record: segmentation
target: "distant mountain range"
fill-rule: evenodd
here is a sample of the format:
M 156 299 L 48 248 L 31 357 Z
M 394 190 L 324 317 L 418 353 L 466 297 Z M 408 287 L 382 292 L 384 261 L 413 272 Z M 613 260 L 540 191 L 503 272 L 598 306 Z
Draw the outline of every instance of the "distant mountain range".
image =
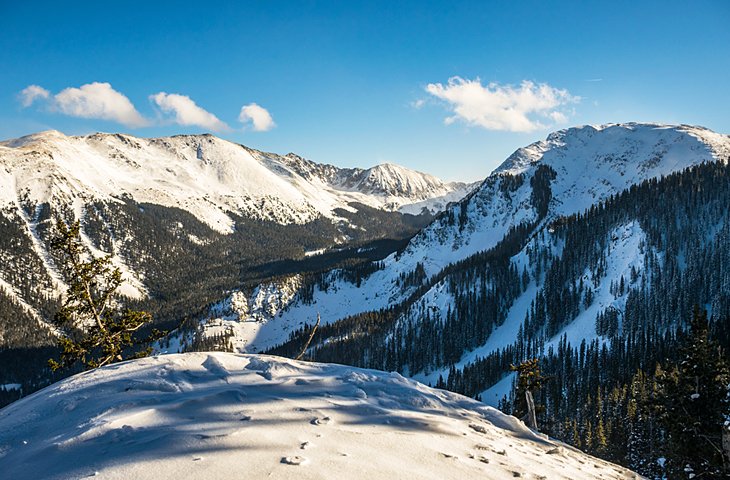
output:
M 345 169 L 313 162 L 293 154 L 283 155 L 262 152 L 209 135 L 185 135 L 149 139 L 120 134 L 96 134 L 84 136 L 67 136 L 57 131 L 47 131 L 0 143 L 0 204 L 33 203 L 79 210 L 91 201 L 129 198 L 139 203 L 149 203 L 186 210 L 217 231 L 228 234 L 235 224 L 228 212 L 251 218 L 274 221 L 281 224 L 306 223 L 320 216 L 337 219 L 336 209 L 354 211 L 353 202 L 384 210 L 418 214 L 424 211 L 434 213 L 443 209 L 447 203 L 458 200 L 469 191 L 470 185 L 454 182 L 446 183 L 433 176 L 390 164 L 379 165 L 368 169 Z

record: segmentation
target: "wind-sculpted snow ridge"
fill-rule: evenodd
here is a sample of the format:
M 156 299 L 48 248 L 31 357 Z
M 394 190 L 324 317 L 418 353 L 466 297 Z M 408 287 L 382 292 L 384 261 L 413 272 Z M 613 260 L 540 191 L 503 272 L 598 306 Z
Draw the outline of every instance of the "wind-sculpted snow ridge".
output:
M 208 135 L 185 135 L 149 139 L 120 134 L 96 134 L 85 136 L 68 136 L 56 131 L 47 131 L 0 143 L 0 207 L 19 199 L 36 204 L 49 202 L 52 206 L 65 206 L 97 200 L 111 200 L 130 197 L 139 203 L 144 202 L 186 210 L 216 230 L 227 234 L 235 224 L 229 213 L 285 224 L 309 222 L 318 217 L 337 218 L 336 209 L 355 210 L 350 203 L 358 203 L 390 211 L 401 211 L 418 214 L 423 208 L 434 213 L 443 209 L 448 202 L 460 200 L 472 186 L 461 183 L 446 183 L 432 176 L 393 165 L 376 166 L 370 169 L 342 169 L 329 165 L 320 165 L 292 154 L 285 156 L 261 152 Z
M 519 420 L 465 397 L 427 387 L 396 374 L 325 364 L 298 362 L 277 357 L 218 353 L 199 353 L 153 357 L 110 366 L 71 377 L 0 410 L 0 470 L 7 479 L 125 478 L 150 479 L 198 478 L 359 479 L 391 478 L 408 479 L 519 478 L 538 479 L 617 479 L 638 478 L 634 473 L 529 431 Z
M 716 133 L 701 127 L 628 123 L 570 128 L 550 134 L 547 139 L 517 150 L 474 191 L 457 204 L 453 205 L 412 239 L 403 251 L 392 255 L 383 261 L 384 266 L 357 285 L 338 279 L 337 272 L 332 272 L 326 282 L 326 289 L 315 288 L 308 302 L 294 300 L 275 320 L 281 326 L 269 325 L 269 330 L 280 329 L 282 342 L 292 328 L 299 328 L 302 318 L 310 322 L 319 312 L 325 324 L 362 312 L 382 309 L 402 302 L 416 290 L 416 286 L 403 287 L 399 282 L 400 278 L 422 268 L 425 280 L 437 274 L 448 265 L 496 246 L 514 226 L 534 223 L 537 230 L 556 218 L 581 212 L 647 179 L 658 178 L 694 165 L 730 158 L 730 136 Z M 545 189 L 537 196 L 537 176 L 542 176 Z M 255 343 L 262 348 L 276 346 L 273 341 L 266 344 L 262 338 Z M 443 289 L 444 285 L 436 285 L 434 289 Z M 444 302 L 435 307 L 445 307 Z

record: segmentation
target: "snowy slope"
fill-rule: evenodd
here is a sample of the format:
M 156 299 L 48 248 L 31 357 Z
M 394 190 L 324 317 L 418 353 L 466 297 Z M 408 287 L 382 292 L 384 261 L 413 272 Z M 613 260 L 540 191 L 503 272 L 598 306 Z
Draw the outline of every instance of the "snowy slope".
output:
M 394 374 L 327 364 L 303 363 L 275 357 L 203 353 L 154 357 L 115 365 L 71 377 L 0 410 L 0 470 L 7 479 L 59 479 L 92 477 L 106 479 L 253 478 L 308 479 L 413 478 L 455 479 L 472 478 L 600 478 L 607 479 L 638 478 L 634 473 L 531 432 L 521 422 L 473 400 L 451 393 L 432 389 Z
M 590 341 L 596 339 L 608 343 L 608 338 L 599 336 L 596 331 L 595 323 L 597 314 L 611 308 L 623 311 L 627 300 L 628 287 L 625 294 L 617 296 L 610 292 L 611 282 L 617 282 L 622 277 L 627 279 L 631 277 L 632 266 L 639 275 L 644 271 L 644 258 L 642 245 L 646 244 L 646 236 L 636 221 L 631 221 L 614 229 L 610 234 L 611 240 L 606 249 L 607 263 L 604 276 L 597 280 L 594 292 L 594 299 L 589 307 L 581 310 L 571 323 L 545 342 L 545 349 L 552 347 L 556 349 L 561 338 L 565 338 L 571 345 L 580 345 L 582 340 Z M 516 299 L 506 316 L 504 323 L 495 329 L 485 343 L 477 348 L 465 353 L 453 366 L 458 370 L 462 370 L 465 366 L 513 343 L 517 337 L 526 314 L 544 282 L 544 278 L 535 281 L 533 276 L 533 281 L 523 294 Z M 511 259 L 520 272 L 524 266 L 532 273 L 534 268 L 530 263 L 527 251 L 533 251 L 544 245 L 554 245 L 553 254 L 561 256 L 561 244 L 554 240 L 549 232 L 545 232 L 544 238 L 534 238 L 519 254 Z M 437 305 L 440 315 L 445 316 L 449 304 L 453 307 L 454 297 L 440 284 L 429 291 L 425 296 L 428 305 Z M 509 394 L 513 375 L 509 375 L 506 379 L 481 393 L 482 400 L 489 405 L 496 406 L 503 396 Z M 412 377 L 421 382 L 435 384 L 439 376 L 448 377 L 449 366 L 427 372 L 418 372 Z M 590 272 L 586 271 L 583 277 L 587 283 L 590 277 Z
M 148 139 L 119 134 L 99 134 L 71 137 L 56 131 L 48 131 L 0 143 L 0 207 L 20 201 L 34 204 L 48 202 L 54 205 L 79 205 L 94 199 L 110 200 L 127 195 L 137 201 L 185 209 L 218 231 L 230 233 L 233 223 L 228 211 L 254 218 L 272 220 L 283 224 L 308 222 L 319 216 L 336 217 L 335 208 L 354 210 L 350 203 L 355 202 L 390 211 L 401 210 L 419 214 L 422 207 L 434 212 L 444 208 L 446 203 L 460 199 L 471 186 L 459 183 L 445 183 L 434 177 L 393 165 L 376 166 L 370 169 L 342 169 L 328 165 L 320 165 L 293 155 L 282 156 L 258 151 L 208 135 L 187 135 Z
M 411 242 L 402 258 L 410 266 L 421 260 L 430 273 L 435 273 L 447 262 L 459 259 L 494 246 L 513 225 L 536 219 L 537 213 L 530 201 L 532 191 L 530 180 L 539 165 L 551 167 L 558 174 L 551 183 L 552 199 L 548 211 L 547 219 L 578 213 L 607 198 L 647 179 L 660 177 L 704 162 L 730 158 L 730 136 L 716 133 L 701 127 L 628 123 L 597 126 L 589 125 L 561 130 L 550 134 L 547 139 L 517 150 L 502 164 L 466 202 L 466 223 L 461 227 L 448 226 L 445 217 L 434 223 Z M 505 178 L 509 175 L 524 175 L 524 180 L 518 189 L 505 193 Z
M 337 280 L 335 271 L 326 291 L 315 287 L 313 301 L 304 303 L 295 296 L 289 296 L 289 303 L 280 307 L 278 315 L 269 319 L 265 328 L 245 315 L 240 316 L 241 323 L 237 328 L 243 330 L 249 348 L 239 346 L 240 351 L 255 351 L 264 350 L 286 340 L 292 330 L 300 327 L 303 322 L 312 323 L 319 312 L 324 323 L 330 323 L 356 313 L 384 308 L 403 301 L 416 287 L 402 289 L 397 282 L 400 275 L 411 273 L 420 262 L 428 276 L 436 274 L 449 264 L 490 248 L 502 239 L 512 226 L 538 220 L 538 214 L 531 198 L 533 190 L 531 182 L 539 165 L 550 167 L 556 175 L 549 185 L 553 196 L 542 225 L 560 216 L 578 213 L 607 198 L 647 179 L 660 177 L 701 163 L 730 157 L 730 136 L 715 133 L 700 127 L 629 123 L 569 128 L 550 134 L 547 139 L 518 150 L 487 178 L 479 188 L 436 220 L 411 240 L 403 253 L 392 255 L 384 261 L 384 268 L 372 274 L 358 286 L 343 280 Z M 428 304 L 445 312 L 451 298 L 442 284 L 438 284 L 424 297 Z

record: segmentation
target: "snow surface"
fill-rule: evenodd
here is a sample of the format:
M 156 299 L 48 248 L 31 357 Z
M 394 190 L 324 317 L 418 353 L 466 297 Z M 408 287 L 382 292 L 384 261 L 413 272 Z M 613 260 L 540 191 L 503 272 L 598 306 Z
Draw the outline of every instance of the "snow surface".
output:
M 292 294 L 279 305 L 276 316 L 269 317 L 264 329 L 254 325 L 246 315 L 228 320 L 240 323 L 234 328 L 246 339 L 235 343 L 240 352 L 252 352 L 265 350 L 286 341 L 291 331 L 300 327 L 304 322 L 312 323 L 320 312 L 323 324 L 332 323 L 349 315 L 383 308 L 402 302 L 414 289 L 403 289 L 396 283 L 400 275 L 412 272 L 420 262 L 429 276 L 436 274 L 448 265 L 496 245 L 514 225 L 535 220 L 537 216 L 530 199 L 532 191 L 530 180 L 540 164 L 549 165 L 557 174 L 551 185 L 553 195 L 545 222 L 560 216 L 581 212 L 601 201 L 647 179 L 660 177 L 704 162 L 730 158 L 730 136 L 716 133 L 701 127 L 629 123 L 570 128 L 550 134 L 547 139 L 517 150 L 470 195 L 463 200 L 467 217 L 463 226 L 449 224 L 445 215 L 439 218 L 412 239 L 402 254 L 393 254 L 383 261 L 384 267 L 363 280 L 360 287 L 336 278 L 336 271 L 330 275 L 326 292 L 315 287 L 312 302 L 305 303 Z M 479 352 L 484 353 L 514 337 L 532 298 L 523 297 L 515 303 L 515 322 L 509 322 L 494 333 L 495 337 Z M 438 308 L 444 317 L 451 298 L 442 283 L 433 287 L 425 296 L 428 305 Z M 588 334 L 588 325 L 593 325 L 596 311 L 590 311 L 594 319 L 582 318 L 580 323 L 568 331 L 571 341 Z M 503 187 L 506 175 L 522 175 L 524 179 L 518 188 L 505 194 Z M 631 262 L 635 253 L 633 244 L 626 246 L 626 262 Z M 428 372 L 417 378 L 431 382 L 435 377 Z M 458 220 L 461 205 L 451 207 Z M 535 288 L 524 295 L 535 295 Z M 595 305 L 602 305 L 602 296 Z
M 234 212 L 249 217 L 275 221 L 283 224 L 308 222 L 319 216 L 337 218 L 335 209 L 355 210 L 349 203 L 357 202 L 377 208 L 420 213 L 422 208 L 435 212 L 443 209 L 448 202 L 461 199 L 474 185 L 443 182 L 435 177 L 391 164 L 381 165 L 368 169 L 342 169 L 328 165 L 320 165 L 292 154 L 285 156 L 261 152 L 208 135 L 185 135 L 149 139 L 120 134 L 96 134 L 84 136 L 67 136 L 57 131 L 47 131 L 0 143 L 0 207 L 23 198 L 35 203 L 49 202 L 53 205 L 71 205 L 78 202 L 85 203 L 92 199 L 114 200 L 126 195 L 141 203 L 145 202 L 187 210 L 212 228 L 223 233 L 230 233 L 234 222 L 227 213 Z
M 304 363 L 276 357 L 217 353 L 199 353 L 153 357 L 114 365 L 81 374 L 51 386 L 0 410 L 0 471 L 5 479 L 61 479 L 94 477 L 103 479 L 256 478 L 302 479 L 417 478 L 421 479 L 506 478 L 593 478 L 614 479 L 639 478 L 631 472 L 530 431 L 518 420 L 466 397 L 426 387 L 399 375 L 328 364 Z

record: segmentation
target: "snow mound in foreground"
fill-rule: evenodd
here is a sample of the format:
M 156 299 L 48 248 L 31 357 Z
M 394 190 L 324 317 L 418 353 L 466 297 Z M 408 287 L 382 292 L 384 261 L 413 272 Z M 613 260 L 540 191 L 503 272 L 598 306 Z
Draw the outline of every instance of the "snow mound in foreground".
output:
M 195 353 L 154 357 L 104 367 L 60 382 L 0 410 L 0 470 L 5 478 L 22 479 L 97 477 L 118 479 L 241 478 L 320 479 L 393 478 L 600 478 L 635 478 L 631 472 L 535 434 L 514 418 L 460 395 L 433 389 L 394 374 L 335 365 L 298 362 L 277 357 L 220 353 Z

